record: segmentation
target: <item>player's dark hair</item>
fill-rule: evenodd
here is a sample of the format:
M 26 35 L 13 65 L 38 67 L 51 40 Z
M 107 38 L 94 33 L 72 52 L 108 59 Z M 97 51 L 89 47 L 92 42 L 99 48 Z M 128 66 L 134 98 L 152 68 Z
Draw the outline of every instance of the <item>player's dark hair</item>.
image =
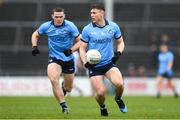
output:
M 54 14 L 54 12 L 64 12 L 64 9 L 59 7 L 57 7 L 52 10 L 52 14 Z
M 96 9 L 105 11 L 104 5 L 99 3 L 100 4 L 95 4 L 91 5 L 91 9 Z

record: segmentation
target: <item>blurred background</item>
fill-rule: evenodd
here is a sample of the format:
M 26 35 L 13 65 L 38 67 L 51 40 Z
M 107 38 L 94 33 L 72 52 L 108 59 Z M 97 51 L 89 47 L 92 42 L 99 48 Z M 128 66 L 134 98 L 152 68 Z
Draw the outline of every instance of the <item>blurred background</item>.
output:
M 38 44 L 41 52 L 40 56 L 34 57 L 31 54 L 31 35 L 39 26 L 43 22 L 51 19 L 51 10 L 55 7 L 61 7 L 65 9 L 66 13 L 66 19 L 73 21 L 78 26 L 80 33 L 83 27 L 90 22 L 89 13 L 91 3 L 97 2 L 104 3 L 106 10 L 106 17 L 117 22 L 120 27 L 124 37 L 126 46 L 125 51 L 117 63 L 117 64 L 125 78 L 129 78 L 134 77 L 137 81 L 137 77 L 143 77 L 138 79 L 150 78 L 151 79 L 156 76 L 157 68 L 157 54 L 159 50 L 159 44 L 165 41 L 169 45 L 171 50 L 174 52 L 175 56 L 174 70 L 176 79 L 180 77 L 180 39 L 180 0 L 0 0 L 0 71 L 1 81 L 5 78 L 14 77 L 24 77 L 25 80 L 27 77 L 46 77 L 46 71 L 48 55 L 47 41 L 47 37 L 41 37 Z M 82 78 L 82 76 L 86 77 L 86 72 L 81 64 L 77 62 L 77 67 L 78 69 L 76 75 Z M 1 82 L 1 89 L 3 86 Z

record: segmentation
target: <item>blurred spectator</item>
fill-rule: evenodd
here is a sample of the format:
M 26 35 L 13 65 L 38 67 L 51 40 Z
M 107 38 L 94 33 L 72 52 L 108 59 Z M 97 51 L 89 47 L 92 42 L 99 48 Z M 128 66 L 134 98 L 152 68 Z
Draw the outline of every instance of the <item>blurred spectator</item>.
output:
M 166 34 L 162 34 L 161 37 L 160 44 L 164 44 L 168 45 L 170 49 L 174 47 L 175 45 L 174 41 L 170 39 L 168 35 Z
M 136 72 L 135 67 L 133 63 L 129 63 L 128 66 L 128 68 L 127 73 L 129 77 L 135 77 L 136 76 Z
M 157 35 L 153 34 L 152 36 L 151 34 L 151 50 L 152 52 L 156 52 L 158 50 L 159 42 Z
M 141 77 L 147 77 L 146 70 L 146 69 L 145 65 L 140 65 L 138 69 L 138 76 Z
M 151 64 L 152 66 L 150 67 L 153 67 L 155 69 L 157 66 L 157 58 L 159 51 L 159 46 L 160 42 L 158 38 L 158 36 L 156 32 L 153 32 L 151 36 L 151 42 L 150 40 L 151 44 L 150 42 L 151 48 L 152 55 L 151 53 L 152 62 Z

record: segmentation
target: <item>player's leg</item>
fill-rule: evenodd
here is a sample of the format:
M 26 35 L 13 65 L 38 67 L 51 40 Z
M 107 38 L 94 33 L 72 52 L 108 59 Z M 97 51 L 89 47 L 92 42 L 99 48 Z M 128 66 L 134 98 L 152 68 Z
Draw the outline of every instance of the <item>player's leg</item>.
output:
M 172 90 L 174 93 L 174 97 L 177 98 L 178 96 L 174 83 L 172 82 L 172 78 L 169 78 L 168 81 L 168 85 Z
M 62 69 L 61 69 L 60 65 L 59 65 L 56 63 L 50 63 L 47 68 L 47 73 L 52 85 L 53 92 L 56 98 L 59 102 L 64 102 L 65 101 L 64 96 L 62 93 L 61 88 L 60 90 L 59 80 L 61 73 Z
M 64 80 L 62 85 L 63 89 L 65 92 L 64 92 L 66 95 L 66 92 L 71 92 L 72 88 L 73 88 L 73 84 L 74 74 L 64 74 Z
M 64 79 L 62 83 L 62 88 L 64 95 L 65 96 L 67 92 L 71 92 L 71 91 L 73 87 L 74 72 L 75 72 L 74 60 L 72 60 L 65 62 L 61 61 L 61 65 L 63 69 L 62 70 L 63 74 L 64 72 Z
M 157 83 L 156 85 L 157 91 L 157 96 L 155 97 L 160 98 L 161 94 L 162 85 L 164 77 L 163 79 L 163 77 L 158 75 L 156 79 Z
M 65 102 L 65 98 L 61 89 L 60 90 L 59 80 L 62 70 L 61 66 L 56 63 L 49 63 L 48 67 L 47 68 L 47 73 L 49 78 L 51 82 L 52 88 L 54 95 L 59 103 L 60 103 L 61 108 L 62 106 L 62 111 L 65 112 L 64 110 L 67 109 L 67 106 Z
M 106 109 L 105 102 L 105 87 L 103 83 L 103 76 L 101 75 L 97 75 L 99 76 L 94 76 L 90 77 L 90 80 L 93 87 L 95 91 L 96 96 L 95 94 L 96 101 L 98 102 L 98 103 L 100 107 L 101 115 L 102 116 L 108 116 L 107 107 Z
M 112 67 L 111 69 L 107 71 L 105 75 L 106 75 L 107 78 L 111 81 L 115 88 L 115 100 L 119 107 L 121 112 L 125 113 L 129 111 L 128 110 L 122 99 L 122 96 L 124 88 L 122 75 L 118 68 L 116 67 Z

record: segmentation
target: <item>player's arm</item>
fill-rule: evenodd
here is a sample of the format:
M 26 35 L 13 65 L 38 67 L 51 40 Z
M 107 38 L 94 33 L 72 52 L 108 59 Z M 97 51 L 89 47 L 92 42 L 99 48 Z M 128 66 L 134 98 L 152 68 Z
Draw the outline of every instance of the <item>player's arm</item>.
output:
M 82 41 L 80 41 L 80 49 L 79 47 L 80 57 L 82 61 L 84 65 L 85 63 L 86 65 L 87 60 L 86 62 L 86 53 L 87 43 L 86 43 Z
M 78 30 L 76 26 L 72 23 L 70 27 L 70 30 L 73 36 L 75 37 L 76 43 L 69 49 L 64 50 L 63 53 L 66 54 L 64 55 L 68 57 L 69 56 L 74 52 L 79 49 L 80 43 L 79 44 L 80 39 L 80 35 Z
M 37 46 L 37 42 L 40 36 L 38 32 L 36 31 L 38 30 L 34 31 L 31 38 L 32 46 L 33 48 L 33 46 Z
M 124 50 L 125 46 L 125 44 L 122 36 L 118 39 L 117 39 L 116 43 L 117 41 L 116 45 L 117 43 L 117 50 L 114 54 L 114 57 L 112 58 L 112 62 L 115 63 L 117 62 L 120 56 Z
M 174 56 L 175 55 L 171 54 L 169 56 L 168 66 L 167 67 L 167 71 L 172 69 L 173 66 Z
M 70 49 L 67 49 L 63 51 L 66 56 L 68 57 L 69 56 L 74 52 L 79 49 L 80 45 L 80 35 L 79 35 L 75 38 L 76 42 Z
M 80 41 L 80 50 L 79 48 L 80 56 L 81 60 L 86 68 L 90 68 L 95 66 L 97 64 L 91 64 L 87 62 L 86 57 L 86 53 L 87 43 L 82 41 Z
M 38 54 L 40 54 L 40 52 L 37 46 L 37 42 L 40 36 L 37 30 L 35 31 L 34 31 L 31 38 L 32 48 L 32 55 L 35 56 Z
M 168 63 L 168 67 L 167 70 L 171 70 L 173 66 L 173 61 L 169 61 Z
M 124 52 L 125 45 L 122 35 L 117 41 L 117 52 L 120 52 L 122 55 L 123 50 Z
M 80 46 L 80 35 L 79 35 L 75 38 L 76 42 L 73 46 L 72 45 L 71 51 L 74 52 L 78 50 Z

